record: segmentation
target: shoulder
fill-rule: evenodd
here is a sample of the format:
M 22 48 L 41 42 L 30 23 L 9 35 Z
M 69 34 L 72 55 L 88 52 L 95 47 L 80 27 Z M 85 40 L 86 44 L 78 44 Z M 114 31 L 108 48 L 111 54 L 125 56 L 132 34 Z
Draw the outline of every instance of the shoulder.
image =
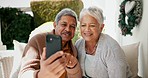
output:
M 101 45 L 107 49 L 108 49 L 112 52 L 114 52 L 118 51 L 118 52 L 122 51 L 121 47 L 117 41 L 110 36 L 106 34 L 101 34 L 100 39 L 100 45 Z
M 109 45 L 111 46 L 115 45 L 119 45 L 117 41 L 110 36 L 106 34 L 101 34 L 101 36 L 104 42 Z
M 25 49 L 25 53 L 31 48 L 33 48 L 35 51 L 42 52 L 43 48 L 44 47 L 45 47 L 46 34 L 48 33 L 39 33 L 41 34 L 37 34 L 34 36 L 29 40 Z
M 82 45 L 84 40 L 85 39 L 82 38 L 78 39 L 75 43 L 76 48 L 77 47 L 81 45 L 81 43 Z
M 37 48 L 41 47 L 41 48 L 45 46 L 46 36 L 47 33 L 42 33 L 38 34 L 34 36 L 29 40 L 27 45 L 31 47 L 33 47 L 37 49 Z
M 103 34 L 102 32 L 101 37 L 105 38 L 105 40 L 110 41 L 115 41 L 115 39 L 114 39 L 110 36 L 107 34 Z
M 30 43 L 31 42 L 43 40 L 46 38 L 46 34 L 48 33 L 39 33 L 41 34 L 37 34 L 30 39 L 29 42 Z

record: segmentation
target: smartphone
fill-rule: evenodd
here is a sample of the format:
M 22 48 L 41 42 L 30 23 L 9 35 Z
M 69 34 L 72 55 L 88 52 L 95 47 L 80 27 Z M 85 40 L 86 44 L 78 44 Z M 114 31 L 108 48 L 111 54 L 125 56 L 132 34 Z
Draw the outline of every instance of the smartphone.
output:
M 47 34 L 46 37 L 46 58 L 49 58 L 50 56 L 58 51 L 62 50 L 62 40 L 61 36 L 51 34 Z

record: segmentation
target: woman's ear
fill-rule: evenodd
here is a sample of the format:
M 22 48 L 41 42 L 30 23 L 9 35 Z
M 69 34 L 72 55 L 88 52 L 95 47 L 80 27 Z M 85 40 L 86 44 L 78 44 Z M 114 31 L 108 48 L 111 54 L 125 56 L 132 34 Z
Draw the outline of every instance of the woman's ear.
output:
M 56 22 L 53 23 L 54 28 L 56 28 Z
M 104 26 L 104 24 L 102 24 L 101 27 L 101 32 L 103 30 Z

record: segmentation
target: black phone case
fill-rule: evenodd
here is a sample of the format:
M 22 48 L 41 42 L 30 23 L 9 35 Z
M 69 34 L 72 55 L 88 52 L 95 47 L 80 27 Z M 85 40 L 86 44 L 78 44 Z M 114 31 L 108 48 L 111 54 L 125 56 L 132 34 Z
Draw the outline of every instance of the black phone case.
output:
M 51 55 L 58 51 L 62 50 L 62 40 L 61 36 L 51 34 L 47 34 L 46 37 L 46 58 L 50 57 Z

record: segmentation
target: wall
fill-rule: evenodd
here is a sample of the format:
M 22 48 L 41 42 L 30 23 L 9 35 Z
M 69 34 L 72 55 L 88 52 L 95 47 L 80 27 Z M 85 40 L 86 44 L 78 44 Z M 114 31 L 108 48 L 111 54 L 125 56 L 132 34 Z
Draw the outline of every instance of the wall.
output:
M 140 64 L 141 62 L 140 66 L 141 70 L 140 68 L 141 73 L 139 74 L 143 76 L 143 78 L 148 78 L 148 66 L 147 68 L 148 64 L 148 20 L 147 22 L 148 18 L 148 14 L 147 16 L 148 12 L 148 9 L 146 9 L 148 6 L 148 0 L 143 0 L 143 16 L 140 24 L 138 24 L 140 25 L 136 27 L 131 31 L 133 32 L 133 36 L 122 36 L 118 34 L 119 36 L 119 41 L 121 45 L 125 45 L 130 44 L 137 42 L 140 42 L 141 44 L 142 49 L 141 47 L 140 58 Z M 120 0 L 118 4 L 119 4 L 123 1 Z
M 3 7 L 30 7 L 30 0 L 0 0 L 0 6 Z
M 117 36 L 115 30 L 116 32 L 115 25 L 116 27 L 115 22 L 116 24 L 115 18 L 116 14 L 114 13 L 116 13 L 116 9 L 117 5 L 116 6 L 117 2 L 116 4 L 117 1 L 113 0 L 82 0 L 84 4 L 85 9 L 86 8 L 90 6 L 96 6 L 102 9 L 103 10 L 103 14 L 105 19 L 104 22 L 105 24 L 104 29 L 104 33 L 109 35 L 115 39 L 117 40 Z

